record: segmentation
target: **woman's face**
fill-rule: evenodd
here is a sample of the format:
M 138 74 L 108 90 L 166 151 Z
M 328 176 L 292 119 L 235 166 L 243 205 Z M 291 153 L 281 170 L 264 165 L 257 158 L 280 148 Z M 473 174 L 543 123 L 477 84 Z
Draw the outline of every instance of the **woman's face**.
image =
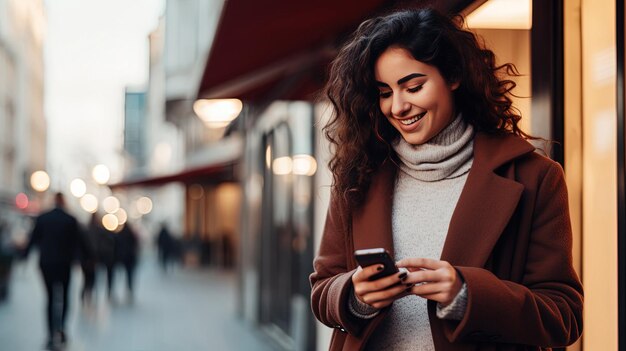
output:
M 390 47 L 380 55 L 375 64 L 375 76 L 379 90 L 379 107 L 388 120 L 407 142 L 414 145 L 424 144 L 446 127 L 455 117 L 453 91 L 459 86 L 459 82 L 449 83 L 445 80 L 436 67 L 416 60 L 406 49 L 395 47 Z

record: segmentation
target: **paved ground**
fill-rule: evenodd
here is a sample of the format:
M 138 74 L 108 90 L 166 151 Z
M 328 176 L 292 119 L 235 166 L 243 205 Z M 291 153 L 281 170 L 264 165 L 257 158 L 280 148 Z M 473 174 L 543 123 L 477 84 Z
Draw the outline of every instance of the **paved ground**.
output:
M 135 303 L 128 303 L 124 296 L 124 275 L 121 270 L 117 276 L 116 303 L 109 303 L 104 296 L 105 275 L 100 274 L 97 281 L 98 295 L 91 305 L 81 305 L 79 298 L 79 289 L 82 284 L 80 269 L 75 269 L 72 277 L 69 318 L 67 323 L 69 343 L 66 351 L 172 351 L 219 350 L 258 350 L 263 351 L 271 349 L 259 333 L 236 318 L 235 305 L 235 277 L 233 273 L 215 270 L 177 268 L 165 274 L 159 270 L 153 255 L 145 255 L 138 268 Z M 42 350 L 45 339 L 44 308 L 44 293 L 34 254 L 29 261 L 14 265 L 9 299 L 0 305 L 0 351 L 31 351 Z

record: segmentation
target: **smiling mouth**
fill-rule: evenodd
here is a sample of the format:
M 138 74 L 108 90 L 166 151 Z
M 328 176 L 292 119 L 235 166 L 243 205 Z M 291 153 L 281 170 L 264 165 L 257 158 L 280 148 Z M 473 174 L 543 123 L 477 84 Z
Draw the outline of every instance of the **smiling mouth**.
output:
M 424 113 L 419 114 L 414 117 L 409 119 L 401 120 L 400 121 L 403 125 L 407 125 L 407 126 L 415 123 L 422 119 L 426 114 L 426 112 L 422 112 Z

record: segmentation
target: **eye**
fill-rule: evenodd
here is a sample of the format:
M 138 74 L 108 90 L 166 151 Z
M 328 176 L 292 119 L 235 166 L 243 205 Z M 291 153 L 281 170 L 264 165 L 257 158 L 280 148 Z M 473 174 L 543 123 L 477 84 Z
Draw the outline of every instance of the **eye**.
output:
M 391 91 L 379 91 L 379 97 L 382 99 L 390 97 L 392 93 Z
M 408 90 L 410 93 L 414 93 L 420 90 L 423 86 L 423 84 L 419 85 L 414 87 L 408 88 Z

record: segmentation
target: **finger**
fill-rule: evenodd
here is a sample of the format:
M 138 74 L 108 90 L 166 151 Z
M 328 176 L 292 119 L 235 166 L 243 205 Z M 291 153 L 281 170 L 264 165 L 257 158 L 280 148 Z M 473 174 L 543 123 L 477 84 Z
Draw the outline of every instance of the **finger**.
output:
M 448 305 L 453 301 L 455 296 L 450 296 L 452 295 L 442 292 L 438 293 L 417 295 L 417 296 L 440 303 L 444 306 Z
M 454 298 L 456 294 L 453 295 L 449 288 L 440 284 L 419 284 L 410 289 L 410 291 L 412 294 L 431 300 L 445 304 L 449 304 Z
M 405 267 L 411 270 L 417 268 L 424 268 L 434 270 L 448 266 L 449 266 L 449 262 L 427 258 L 406 258 L 399 261 L 395 264 L 399 267 Z
M 364 267 L 358 266 L 357 270 L 353 276 L 353 282 L 368 281 L 371 276 L 383 270 L 383 265 L 381 264 L 376 264 L 370 266 Z
M 405 293 L 407 287 L 403 284 L 398 284 L 394 286 L 384 290 L 376 291 L 364 294 L 362 297 L 362 301 L 370 305 L 375 306 L 376 303 L 388 300 L 393 300 L 397 298 L 401 294 Z
M 412 282 L 416 283 L 427 282 L 431 283 L 442 282 L 446 283 L 453 284 L 460 279 L 460 277 L 457 272 L 454 268 L 450 266 L 451 267 L 441 268 L 437 270 L 420 270 L 410 273 L 408 279 L 407 277 L 407 282 Z
M 433 283 L 420 283 L 422 284 L 417 284 L 412 287 L 411 289 L 411 293 L 415 294 L 423 297 L 424 296 L 441 293 L 443 291 L 443 287 L 439 284 Z
M 362 281 L 354 283 L 354 287 L 355 291 L 358 295 L 362 296 L 368 293 L 384 290 L 389 288 L 404 281 L 409 273 L 403 271 L 398 273 L 382 278 L 372 281 Z
M 406 283 L 411 283 L 415 284 L 422 283 L 430 283 L 439 282 L 441 279 L 440 275 L 441 275 L 438 271 L 426 270 L 417 270 L 419 271 L 410 272 L 407 277 L 404 281 Z

